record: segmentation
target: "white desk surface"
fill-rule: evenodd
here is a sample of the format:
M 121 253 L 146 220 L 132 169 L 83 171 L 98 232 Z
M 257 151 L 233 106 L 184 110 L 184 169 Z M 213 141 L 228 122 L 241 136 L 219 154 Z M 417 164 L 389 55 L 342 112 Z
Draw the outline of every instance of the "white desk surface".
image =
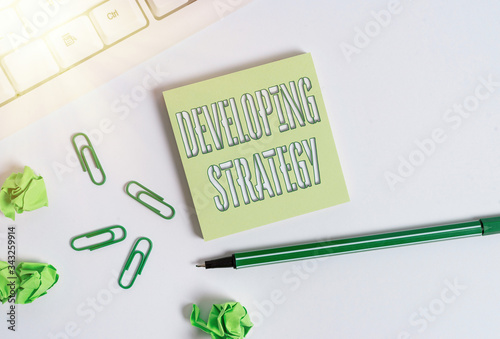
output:
M 223 269 L 208 271 L 193 267 L 196 263 L 235 251 L 262 248 L 473 219 L 500 214 L 500 50 L 498 42 L 500 4 L 463 1 L 401 0 L 397 8 L 392 1 L 256 0 L 248 6 L 12 136 L 0 142 L 0 180 L 28 164 L 46 178 L 51 206 L 18 216 L 16 222 L 0 217 L 0 258 L 6 257 L 6 225 L 17 225 L 18 260 L 47 262 L 58 268 L 60 280 L 49 293 L 32 304 L 18 307 L 17 331 L 15 336 L 6 329 L 7 305 L 0 306 L 0 337 L 30 338 L 209 338 L 188 323 L 192 303 L 199 304 L 206 316 L 212 304 L 236 300 L 246 306 L 256 324 L 248 338 L 497 338 L 500 331 L 500 235 L 465 239 L 332 257 L 323 261 L 305 261 L 240 270 Z M 312 52 L 352 202 L 208 242 L 203 242 L 162 98 L 161 91 L 304 52 Z M 109 178 L 104 187 L 93 186 L 75 161 L 69 137 L 80 130 L 94 135 L 97 152 Z M 121 269 L 135 239 L 147 235 L 155 245 L 142 274 L 130 290 L 117 290 L 116 275 Z M 126 226 L 129 236 L 123 243 L 92 252 L 75 252 L 69 246 L 70 237 L 116 223 Z M 178 211 L 174 219 L 166 222 L 125 195 L 124 183 L 136 179 L 166 198 Z M 148 74 L 148 67 L 160 69 L 159 83 L 126 114 L 117 111 L 125 95 L 130 95 Z M 432 137 L 437 129 L 445 136 L 428 155 L 419 158 L 417 143 Z M 376 25 L 373 13 L 396 8 L 389 22 Z M 402 178 L 391 190 L 386 178 L 388 171 Z M 417 165 L 399 174 L 398 166 L 411 158 Z M 348 61 L 341 48 L 349 45 L 357 48 Z M 370 30 L 369 43 L 363 43 L 358 30 Z M 453 109 L 464 105 L 463 118 Z M 492 80 L 489 91 L 481 82 Z

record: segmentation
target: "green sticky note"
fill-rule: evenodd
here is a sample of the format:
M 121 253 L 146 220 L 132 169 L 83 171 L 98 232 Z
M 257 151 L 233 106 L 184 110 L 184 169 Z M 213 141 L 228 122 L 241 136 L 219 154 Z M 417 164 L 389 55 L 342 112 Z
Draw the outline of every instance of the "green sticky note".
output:
M 310 53 L 297 56 L 164 92 L 164 97 L 204 239 L 209 240 L 350 201 L 341 168 L 320 86 Z
M 249 332 L 253 325 L 248 314 L 246 309 L 238 302 L 230 302 L 223 304 L 215 304 L 213 305 L 207 322 L 200 318 L 200 310 L 197 305 L 193 305 L 193 308 L 190 320 L 192 325 L 199 328 L 205 332 L 210 334 L 213 339 L 243 339 Z
M 7 178 L 0 190 L 0 211 L 7 217 L 15 221 L 15 213 L 21 214 L 25 211 L 32 211 L 44 206 L 48 206 L 48 201 L 46 189 L 44 181 L 41 176 L 37 176 L 31 168 L 26 165 L 23 173 L 14 173 Z

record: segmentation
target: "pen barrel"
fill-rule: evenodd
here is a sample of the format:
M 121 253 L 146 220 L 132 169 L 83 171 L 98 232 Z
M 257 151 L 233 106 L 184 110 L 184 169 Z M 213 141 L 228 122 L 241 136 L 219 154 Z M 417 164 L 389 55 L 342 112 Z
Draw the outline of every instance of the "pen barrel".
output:
M 236 268 L 240 268 L 307 259 L 378 249 L 402 246 L 414 244 L 461 238 L 482 235 L 483 231 L 481 221 L 478 221 L 408 230 L 343 239 L 284 247 L 264 250 L 260 250 L 240 253 L 235 253 L 235 260 Z

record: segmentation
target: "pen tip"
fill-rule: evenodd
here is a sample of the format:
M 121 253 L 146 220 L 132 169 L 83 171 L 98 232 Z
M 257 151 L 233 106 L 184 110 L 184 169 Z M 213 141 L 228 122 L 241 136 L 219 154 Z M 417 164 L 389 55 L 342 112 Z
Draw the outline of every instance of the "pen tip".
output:
M 197 264 L 196 267 L 200 267 L 205 268 L 206 267 L 205 264 Z

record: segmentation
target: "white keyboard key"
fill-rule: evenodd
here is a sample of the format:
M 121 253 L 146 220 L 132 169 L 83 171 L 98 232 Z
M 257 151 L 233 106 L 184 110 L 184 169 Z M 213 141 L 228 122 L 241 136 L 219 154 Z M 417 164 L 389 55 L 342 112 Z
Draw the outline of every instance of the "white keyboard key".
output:
M 0 69 L 0 104 L 15 96 L 15 92 L 7 78 L 7 77 L 4 72 Z
M 86 12 L 95 6 L 104 2 L 104 0 L 20 0 L 16 6 L 25 23 L 27 30 L 32 37 L 38 37 Z
M 82 16 L 50 32 L 46 38 L 55 55 L 56 59 L 63 68 L 69 67 L 102 49 L 104 46 L 89 18 L 86 16 Z
M 105 44 L 109 45 L 121 39 L 147 25 L 147 22 L 140 8 L 135 0 L 111 0 L 93 10 L 89 14 L 92 20 Z
M 161 17 L 189 2 L 188 0 L 147 0 L 147 2 L 149 6 L 155 17 Z
M 43 40 L 36 40 L 33 42 L 28 44 L 9 54 L 2 59 L 2 64 L 13 84 L 15 89 L 20 92 L 24 91 L 37 84 L 54 75 L 59 71 L 59 67 L 53 57 L 49 49 Z
M 15 10 L 11 8 L 0 11 L 0 55 L 5 54 L 25 43 L 29 41 L 22 35 L 23 25 Z

